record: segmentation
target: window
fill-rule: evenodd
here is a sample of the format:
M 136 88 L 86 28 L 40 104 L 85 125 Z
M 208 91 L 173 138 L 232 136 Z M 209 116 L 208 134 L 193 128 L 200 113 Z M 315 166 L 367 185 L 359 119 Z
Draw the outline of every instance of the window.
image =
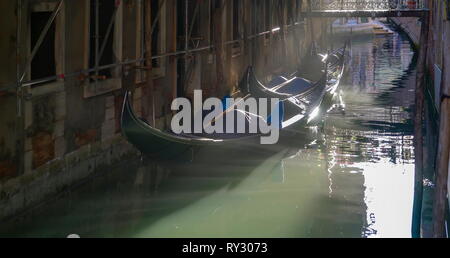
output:
M 265 2 L 260 0 L 256 0 L 255 3 L 255 10 L 254 14 L 255 16 L 254 20 L 255 20 L 257 26 L 255 26 L 256 28 L 256 33 L 260 33 L 265 31 L 265 26 L 264 13 Z
M 144 1 L 137 1 L 136 22 L 136 59 L 138 60 L 143 59 L 145 58 L 144 54 L 145 46 L 144 36 L 143 36 L 145 32 Z M 136 64 L 137 68 L 136 70 L 136 74 L 135 83 L 141 83 L 145 82 L 146 78 L 146 72 L 142 68 L 146 62 L 142 61 L 138 61 Z
M 152 56 L 155 56 L 159 54 L 159 45 L 162 43 L 158 40 L 159 38 L 161 29 L 160 25 L 161 23 L 159 19 L 158 19 L 155 26 L 152 23 L 152 27 L 154 26 L 154 31 L 152 31 L 151 40 L 151 44 Z M 159 0 L 155 0 L 151 1 L 151 13 L 152 21 L 154 21 L 158 14 L 159 10 Z M 152 66 L 156 68 L 160 66 L 160 64 L 158 59 L 153 59 L 152 62 Z
M 166 25 L 166 1 L 162 0 L 153 0 L 151 2 L 152 22 L 156 16 L 159 15 L 159 19 L 154 27 L 155 28 L 152 34 L 152 56 L 154 56 L 165 53 L 166 49 L 165 47 Z M 160 68 L 155 71 L 158 71 L 157 75 L 164 76 L 164 73 L 162 72 L 162 68 L 164 64 L 163 59 L 153 59 L 152 64 L 154 68 Z
M 97 58 L 99 58 L 99 66 L 109 65 L 115 63 L 116 59 L 114 56 L 113 42 L 114 38 L 114 30 L 115 20 L 113 16 L 115 12 L 115 1 L 109 0 L 91 0 L 90 17 L 90 23 L 89 58 L 89 68 L 95 68 Z M 109 78 L 113 75 L 111 69 L 104 69 L 99 71 L 99 76 L 105 78 Z M 97 36 L 96 24 L 98 18 L 98 34 Z M 103 45 L 105 46 L 102 55 L 100 52 Z M 97 1 L 99 5 L 98 16 L 97 18 Z M 92 77 L 96 72 L 91 72 Z M 111 28 L 109 34 L 108 33 L 108 28 Z
M 192 48 L 195 48 L 197 46 L 193 43 L 202 40 L 201 34 L 200 31 L 200 25 L 199 27 L 200 21 L 200 12 L 198 8 L 197 15 L 195 12 L 197 5 L 201 5 L 201 2 L 196 0 L 190 0 L 189 3 L 188 9 L 189 21 L 189 26 L 193 25 L 192 26 L 192 27 L 193 28 L 189 27 L 190 33 L 191 38 L 190 39 L 192 44 L 191 45 Z M 201 7 L 199 6 L 198 6 L 199 9 Z
M 273 0 L 265 0 L 265 12 L 264 16 L 265 22 L 265 31 L 270 31 L 272 29 L 271 26 L 271 17 L 272 19 L 271 12 L 271 1 Z
M 107 93 L 122 88 L 122 83 L 121 74 L 122 68 L 119 64 L 122 60 L 122 50 L 123 12 L 124 1 L 104 0 L 91 0 L 85 2 L 85 50 L 85 68 L 92 70 L 89 74 L 89 79 L 85 81 L 84 88 L 84 97 L 87 98 Z M 99 77 L 95 78 L 96 59 L 98 59 L 98 67 L 109 66 L 108 68 L 98 70 Z M 98 4 L 98 14 L 97 11 L 97 2 Z
M 446 0 L 446 4 L 445 2 L 446 8 L 446 19 L 450 21 L 450 0 Z
M 31 80 L 42 79 L 47 77 L 54 76 L 56 73 L 55 46 L 55 22 L 50 27 L 31 64 Z M 30 19 L 30 30 L 31 50 L 35 47 L 40 36 L 45 26 L 52 15 L 52 12 L 32 12 Z
M 55 76 L 55 75 L 64 73 L 64 35 L 63 31 L 64 21 L 64 6 L 62 6 L 58 14 L 50 26 L 48 31 L 44 36 L 43 40 L 36 53 L 28 69 L 26 80 L 40 80 Z M 28 18 L 28 54 L 30 58 L 33 48 L 35 47 L 40 36 L 58 4 L 57 2 L 48 2 L 42 1 L 38 2 L 30 3 L 29 7 L 30 11 Z M 37 88 L 49 84 L 53 84 L 58 80 L 43 80 L 42 83 L 35 84 L 30 88 Z
M 240 11 L 240 5 L 241 1 L 239 0 L 233 0 L 233 40 L 236 40 L 241 39 L 240 26 L 240 16 L 241 18 Z
M 300 22 L 305 20 L 304 19 L 301 15 L 298 14 L 302 11 L 302 7 L 303 1 L 301 0 L 296 0 L 296 15 L 297 19 L 296 22 Z
M 151 25 L 154 29 L 151 38 L 151 57 L 166 53 L 166 1 L 160 0 L 152 0 L 150 10 L 152 23 L 158 15 L 159 17 L 155 26 Z M 137 58 L 145 58 L 146 40 L 146 31 L 147 31 L 145 19 L 146 11 L 146 7 L 143 0 L 138 2 L 137 26 Z M 153 79 L 165 76 L 165 59 L 163 58 L 152 60 L 152 67 Z M 136 81 L 137 83 L 146 81 L 146 72 L 142 69 L 138 69 Z M 139 66 L 145 66 L 145 61 L 142 61 Z

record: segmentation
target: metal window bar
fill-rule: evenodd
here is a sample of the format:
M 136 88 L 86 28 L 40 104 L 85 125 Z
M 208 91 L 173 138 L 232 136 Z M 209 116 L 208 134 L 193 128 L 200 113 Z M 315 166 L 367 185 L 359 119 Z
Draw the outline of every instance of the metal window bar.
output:
M 60 0 L 60 1 L 55 8 L 52 13 L 45 26 L 41 32 L 37 41 L 35 45 L 32 50 L 31 54 L 28 58 L 23 68 L 23 72 L 20 74 L 20 67 L 21 69 L 19 62 L 17 65 L 17 83 L 12 87 L 16 88 L 17 100 L 17 107 L 16 105 L 17 112 L 17 116 L 21 118 L 22 112 L 22 101 L 23 93 L 22 89 L 23 82 L 28 71 L 37 52 L 42 44 L 44 39 L 48 32 L 55 19 L 59 13 L 63 4 L 64 0 Z M 22 9 L 21 1 L 18 1 L 17 8 L 18 6 L 17 31 L 17 42 L 19 41 L 21 30 L 21 7 Z M 19 58 L 19 50 L 20 48 L 19 43 L 17 43 L 16 51 L 17 51 L 17 58 Z
M 160 18 L 162 12 L 162 8 L 164 5 L 166 0 L 161 0 L 163 1 L 160 1 L 158 8 L 157 14 L 153 21 L 152 22 L 151 34 L 153 34 L 155 29 L 156 29 L 156 26 Z
M 144 62 L 147 61 L 145 57 L 147 50 L 146 52 L 145 43 L 146 34 L 145 27 L 145 15 L 146 10 L 144 1 L 140 0 L 141 12 L 141 33 L 142 31 L 140 47 L 141 47 L 141 54 L 139 59 L 134 60 L 130 61 L 138 66 L 145 69 L 149 69 L 150 68 L 145 66 Z M 159 20 L 161 16 L 163 7 L 166 1 L 167 0 L 161 0 L 158 6 L 158 10 L 155 17 L 153 18 L 152 23 L 150 34 L 149 36 L 151 41 L 151 39 Z M 141 76 L 141 81 L 143 77 L 144 76 Z
M 113 28 L 114 22 L 117 16 L 118 10 L 121 4 L 122 4 L 120 0 L 115 1 L 114 6 L 113 14 L 112 14 L 107 28 L 106 33 L 100 45 L 100 32 L 99 21 L 100 9 L 99 0 L 95 0 L 95 5 L 96 11 L 95 9 L 96 16 L 95 23 L 95 79 L 95 86 L 94 90 L 97 94 L 99 76 L 99 72 L 103 69 L 99 69 L 100 65 L 100 61 L 102 57 L 108 40 L 111 34 Z
M 445 5 L 446 3 L 446 11 L 447 15 L 446 18 L 449 22 L 450 20 L 450 0 L 446 0 Z
M 60 0 L 60 1 L 53 11 L 51 16 L 47 22 L 38 39 L 27 61 L 23 71 L 20 77 L 19 78 L 19 87 L 21 86 L 20 85 L 23 81 L 31 64 L 41 45 L 50 28 L 58 14 L 64 1 L 65 0 Z
M 108 40 L 110 36 L 114 23 L 114 22 L 116 18 L 120 3 L 116 5 L 109 23 L 108 25 L 106 34 L 102 42 L 98 55 L 98 59 L 101 60 L 102 57 Z
M 20 46 L 19 42 L 21 42 L 21 27 L 22 21 L 21 23 L 22 17 L 22 2 L 21 0 L 17 0 L 17 20 L 16 41 L 16 58 L 17 62 L 16 67 L 16 77 L 17 83 L 16 87 L 17 93 L 16 110 L 18 117 L 21 117 L 22 111 L 21 102 L 21 98 L 19 92 L 21 88 L 20 79 L 20 72 L 21 68 L 19 60 L 20 60 Z
M 83 79 L 87 75 L 92 72 L 100 71 L 117 67 L 122 66 L 131 65 L 136 63 L 145 61 L 145 58 L 138 58 L 138 59 L 126 61 L 127 62 L 119 62 L 112 64 L 100 66 L 79 71 L 70 73 L 62 74 L 46 77 L 39 79 L 31 80 L 20 83 L 20 85 L 16 84 L 6 85 L 2 88 L 0 88 L 0 91 L 6 91 L 14 89 L 19 89 L 23 87 L 33 86 L 34 85 L 52 81 L 56 79 L 62 79 L 75 77 L 79 76 L 83 76 Z M 214 45 L 211 45 L 202 47 L 179 51 L 164 53 L 159 54 L 151 57 L 152 60 L 169 57 L 171 56 L 186 55 L 187 52 L 193 53 L 194 52 L 199 52 L 209 50 L 214 48 Z M 247 37 L 248 40 L 252 40 L 265 35 L 270 34 L 279 33 L 281 28 L 273 28 L 268 31 L 264 31 Z M 232 40 L 224 42 L 224 45 L 229 45 L 237 43 L 241 43 L 246 39 L 242 36 L 240 39 Z M 294 26 L 304 25 L 306 22 L 295 22 L 295 23 L 287 25 L 288 28 Z M 62 3 L 65 0 L 61 0 Z
M 197 1 L 195 7 L 194 13 L 190 24 L 189 27 L 189 31 L 186 39 L 187 43 L 188 44 L 192 37 L 192 33 L 194 25 L 196 21 L 198 15 L 199 9 L 200 6 L 199 1 Z M 193 58 L 192 58 L 190 63 L 188 66 L 184 82 L 186 86 L 188 82 L 190 80 L 192 76 L 195 63 L 195 59 Z M 189 55 L 189 47 L 188 47 L 186 55 Z M 187 57 L 185 61 L 186 63 L 187 66 L 188 59 Z
M 198 0 L 196 3 L 196 4 L 192 20 L 189 27 L 188 39 L 190 40 L 192 36 L 193 28 L 198 15 L 200 5 Z
M 95 0 L 95 11 L 96 15 L 95 20 L 95 90 L 94 90 L 97 94 L 99 70 L 98 68 L 100 60 L 99 56 L 99 0 Z
M 184 49 L 185 51 L 184 70 L 184 77 L 186 80 L 186 76 L 188 71 L 188 66 L 187 62 L 189 50 L 189 44 L 188 39 L 189 35 L 189 27 L 188 29 L 189 23 L 189 0 L 185 0 L 185 22 L 184 26 L 185 32 L 185 45 Z M 184 85 L 183 86 L 184 88 Z

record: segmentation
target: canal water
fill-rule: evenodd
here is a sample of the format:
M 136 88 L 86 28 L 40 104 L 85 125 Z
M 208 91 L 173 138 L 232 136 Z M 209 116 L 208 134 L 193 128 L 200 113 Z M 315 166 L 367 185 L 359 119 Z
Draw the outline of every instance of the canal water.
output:
M 138 160 L 121 164 L 111 171 L 106 171 L 63 193 L 55 199 L 0 225 L 0 236 L 63 237 L 74 234 L 84 237 L 326 237 L 410 237 L 413 196 L 413 182 L 414 166 L 412 112 L 414 100 L 414 53 L 406 37 L 401 34 L 353 39 L 348 68 L 334 107 L 326 116 L 322 125 L 310 129 L 303 142 L 297 146 L 286 145 L 286 149 L 267 158 L 251 160 L 227 160 L 227 154 L 223 153 L 223 161 L 219 164 L 195 163 L 176 168 L 166 164 L 155 164 Z

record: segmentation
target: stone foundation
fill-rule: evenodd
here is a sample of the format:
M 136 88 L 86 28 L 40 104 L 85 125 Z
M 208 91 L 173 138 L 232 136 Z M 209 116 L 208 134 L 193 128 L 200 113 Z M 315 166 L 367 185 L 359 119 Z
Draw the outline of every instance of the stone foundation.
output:
M 107 170 L 120 162 L 124 160 L 135 158 L 140 154 L 120 136 L 116 136 L 104 141 L 101 143 L 88 144 L 78 150 L 64 156 L 64 158 L 53 160 L 28 173 L 12 179 L 0 184 L 0 219 L 7 219 L 26 210 L 35 206 L 75 184 L 98 172 Z

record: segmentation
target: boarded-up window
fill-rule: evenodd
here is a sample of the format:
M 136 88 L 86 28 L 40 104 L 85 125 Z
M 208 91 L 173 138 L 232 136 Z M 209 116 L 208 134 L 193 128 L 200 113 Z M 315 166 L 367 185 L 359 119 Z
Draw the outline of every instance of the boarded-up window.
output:
M 55 50 L 55 22 L 50 27 L 31 64 L 31 80 L 41 79 L 52 76 L 56 75 Z M 32 12 L 30 19 L 30 30 L 31 34 L 30 37 L 31 49 L 33 49 L 37 42 L 44 28 L 52 14 L 51 12 Z
M 154 30 L 152 34 L 152 42 L 151 40 L 152 46 L 151 48 L 152 52 L 152 56 L 155 56 L 162 53 L 159 53 L 160 45 L 161 43 L 159 39 L 160 38 L 160 34 L 161 28 L 160 29 L 161 23 L 159 18 L 155 25 L 151 25 L 154 26 Z M 152 20 L 156 20 L 155 19 L 160 11 L 160 5 L 159 0 L 154 0 L 152 1 L 151 2 L 151 14 Z M 152 62 L 152 66 L 156 68 L 160 67 L 160 63 L 158 59 L 153 59 Z
M 199 25 L 200 23 L 199 10 L 201 2 L 201 1 L 194 0 L 190 0 L 189 2 L 188 9 L 189 21 L 188 26 L 189 24 L 188 31 L 190 32 L 191 40 L 196 41 L 201 39 L 200 29 Z M 197 8 L 197 12 L 196 14 L 196 10 Z
M 271 26 L 271 7 L 271 1 L 273 0 L 265 0 L 265 10 L 264 14 L 265 22 L 265 31 L 270 31 L 272 29 Z
M 240 0 L 233 0 L 233 40 L 237 40 L 241 38 L 240 33 L 239 27 L 240 21 Z
M 163 54 L 166 52 L 166 18 L 167 20 L 166 11 L 166 1 L 158 0 L 150 0 L 151 6 L 147 6 L 143 0 L 139 5 L 140 9 L 137 16 L 139 25 L 137 27 L 137 57 L 146 59 L 149 56 L 155 56 Z M 153 79 L 165 76 L 165 58 L 156 58 L 152 60 L 152 68 Z M 146 70 L 141 69 L 137 73 L 137 82 L 144 82 L 146 79 Z M 151 42 L 151 54 L 147 55 L 145 51 L 147 42 Z M 146 35 L 153 27 L 153 32 L 151 36 L 151 41 L 147 41 Z M 147 24 L 146 20 L 149 13 L 150 13 L 151 24 L 147 29 Z M 146 60 L 139 63 L 142 67 L 146 65 Z
M 89 64 L 90 68 L 95 68 L 96 64 L 96 60 L 97 54 L 99 59 L 99 66 L 109 65 L 115 63 L 113 39 L 114 39 L 114 22 L 113 16 L 115 8 L 115 1 L 111 0 L 98 0 L 99 5 L 98 16 L 97 18 L 96 0 L 91 0 L 90 13 L 90 45 Z M 104 69 L 99 71 L 99 76 L 111 77 L 112 73 L 111 72 L 112 69 Z M 100 52 L 103 42 L 106 42 L 101 58 L 97 50 Z M 96 24 L 98 18 L 98 34 L 97 36 Z M 106 38 L 109 26 L 111 29 L 109 34 Z M 112 21 L 112 26 L 109 25 Z M 94 71 L 91 75 L 95 74 Z M 98 41 L 96 40 L 98 36 Z
M 301 17 L 302 16 L 298 14 L 302 11 L 302 5 L 303 1 L 301 0 L 296 0 L 296 17 L 298 18 L 297 22 L 303 21 L 304 19 L 305 18 Z
M 253 13 L 254 15 L 254 20 L 256 25 L 255 28 L 255 33 L 260 33 L 265 31 L 265 22 L 264 15 L 265 11 L 264 10 L 265 2 L 260 0 L 255 0 L 254 3 L 254 9 L 255 9 Z
M 190 35 L 188 42 L 190 48 L 194 48 L 196 47 L 194 43 L 201 39 L 200 29 L 199 14 L 199 8 L 196 15 L 195 12 L 197 5 L 206 4 L 195 0 L 184 1 L 186 0 L 178 0 L 177 13 L 177 21 L 178 31 L 177 35 L 179 40 L 178 49 L 182 50 L 186 47 L 185 43 L 186 38 L 186 34 Z M 212 17 L 215 11 L 216 5 L 218 6 L 219 2 L 212 1 L 210 5 L 211 11 L 210 23 L 213 23 Z M 210 26 L 210 35 L 213 35 L 213 26 Z
M 446 19 L 449 20 L 450 20 L 450 0 L 447 0 L 445 4 L 446 8 Z

